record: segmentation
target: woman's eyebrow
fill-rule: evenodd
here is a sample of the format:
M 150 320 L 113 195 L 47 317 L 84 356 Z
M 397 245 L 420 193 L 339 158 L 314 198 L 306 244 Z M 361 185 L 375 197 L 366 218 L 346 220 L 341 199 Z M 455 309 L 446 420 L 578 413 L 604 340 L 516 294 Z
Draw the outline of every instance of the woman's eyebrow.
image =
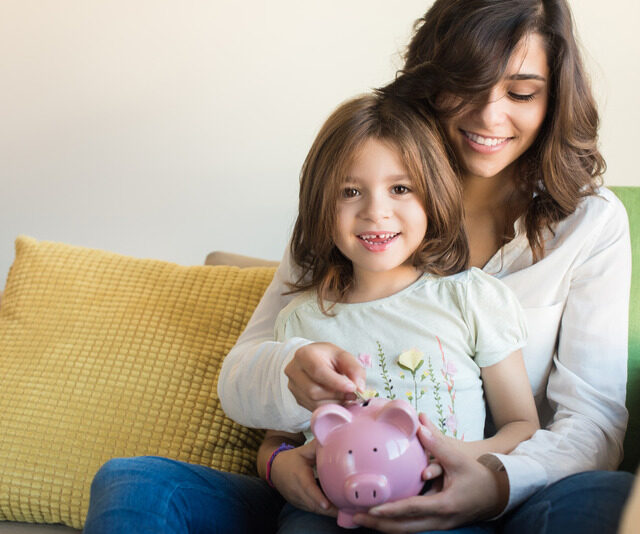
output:
M 536 80 L 546 82 L 547 80 L 546 78 L 538 74 L 528 73 L 519 73 L 508 76 L 507 79 L 516 81 L 521 80 Z

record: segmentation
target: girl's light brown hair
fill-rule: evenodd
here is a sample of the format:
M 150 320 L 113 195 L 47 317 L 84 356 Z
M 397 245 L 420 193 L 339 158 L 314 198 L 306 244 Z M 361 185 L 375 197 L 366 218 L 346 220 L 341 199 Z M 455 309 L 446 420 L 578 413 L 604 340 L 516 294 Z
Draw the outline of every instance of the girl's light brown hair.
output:
M 425 16 L 417 21 L 415 33 L 408 47 L 404 68 L 393 83 L 381 90 L 427 109 L 439 118 L 459 112 L 465 106 L 481 105 L 486 101 L 488 92 L 504 75 L 511 55 L 527 36 L 537 32 L 545 42 L 550 75 L 548 111 L 536 141 L 519 160 L 516 179 L 528 203 L 524 210 L 527 235 L 535 258 L 539 259 L 544 253 L 543 231 L 573 212 L 582 198 L 595 193 L 606 164 L 597 147 L 598 114 L 574 35 L 572 16 L 566 0 L 436 0 Z M 445 94 L 460 96 L 464 103 L 454 109 L 443 109 L 440 97 Z
M 325 310 L 324 301 L 342 301 L 353 283 L 352 263 L 334 245 L 337 203 L 350 168 L 361 146 L 369 139 L 377 139 L 396 149 L 426 212 L 427 228 L 422 244 L 413 254 L 412 262 L 418 269 L 440 275 L 452 274 L 467 268 L 469 252 L 463 226 L 463 212 L 460 182 L 449 163 L 441 132 L 435 121 L 427 115 L 392 97 L 377 94 L 358 97 L 344 103 L 335 110 L 321 128 L 308 154 L 301 170 L 298 215 L 293 231 L 291 250 L 294 261 L 301 267 L 300 277 L 291 287 L 293 292 L 316 288 L 321 309 Z

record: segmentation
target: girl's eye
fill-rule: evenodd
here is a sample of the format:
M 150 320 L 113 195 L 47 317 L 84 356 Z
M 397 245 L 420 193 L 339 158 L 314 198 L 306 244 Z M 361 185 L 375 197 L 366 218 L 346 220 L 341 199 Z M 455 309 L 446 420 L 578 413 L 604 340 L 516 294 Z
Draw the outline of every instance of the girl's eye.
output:
M 355 197 L 359 195 L 359 191 L 355 188 L 351 187 L 347 187 L 343 189 L 342 196 L 345 198 L 351 198 Z
M 509 96 L 514 100 L 522 102 L 527 102 L 533 100 L 535 96 L 535 94 L 522 94 L 511 92 L 509 92 Z
M 402 195 L 406 194 L 411 192 L 411 191 L 407 186 L 403 185 L 396 185 L 392 187 L 392 192 L 393 194 Z

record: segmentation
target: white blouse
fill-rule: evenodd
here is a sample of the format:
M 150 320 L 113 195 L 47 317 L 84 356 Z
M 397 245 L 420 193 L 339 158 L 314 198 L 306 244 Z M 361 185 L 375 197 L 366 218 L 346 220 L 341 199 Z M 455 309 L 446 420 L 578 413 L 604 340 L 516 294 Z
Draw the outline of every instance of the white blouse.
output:
M 497 454 L 482 458 L 486 465 L 507 470 L 510 486 L 509 510 L 543 487 L 573 473 L 595 469 L 616 469 L 622 457 L 622 446 L 628 415 L 625 406 L 627 367 L 628 310 L 631 270 L 631 254 L 628 221 L 624 207 L 612 192 L 603 187 L 597 196 L 586 197 L 572 214 L 545 233 L 545 257 L 534 264 L 521 219 L 515 222 L 516 235 L 484 266 L 483 271 L 500 279 L 516 294 L 525 312 L 529 336 L 523 354 L 543 428 L 508 455 Z M 218 384 L 218 392 L 223 408 L 229 417 L 247 426 L 296 432 L 304 428 L 309 412 L 298 404 L 289 390 L 284 369 L 299 348 L 310 342 L 302 338 L 292 338 L 284 342 L 274 342 L 274 327 L 277 315 L 295 296 L 282 294 L 287 290 L 286 282 L 295 279 L 296 270 L 288 249 L 273 279 L 243 333 L 223 363 Z

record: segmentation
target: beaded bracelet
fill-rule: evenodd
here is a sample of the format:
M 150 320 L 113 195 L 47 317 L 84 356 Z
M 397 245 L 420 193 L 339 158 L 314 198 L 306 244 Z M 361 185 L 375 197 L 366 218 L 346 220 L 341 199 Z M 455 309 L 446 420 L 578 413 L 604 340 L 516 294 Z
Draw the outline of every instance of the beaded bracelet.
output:
M 266 481 L 272 488 L 276 488 L 275 487 L 271 480 L 271 470 L 273 462 L 276 456 L 281 452 L 295 448 L 293 445 L 283 442 L 272 454 L 267 462 L 266 471 Z

